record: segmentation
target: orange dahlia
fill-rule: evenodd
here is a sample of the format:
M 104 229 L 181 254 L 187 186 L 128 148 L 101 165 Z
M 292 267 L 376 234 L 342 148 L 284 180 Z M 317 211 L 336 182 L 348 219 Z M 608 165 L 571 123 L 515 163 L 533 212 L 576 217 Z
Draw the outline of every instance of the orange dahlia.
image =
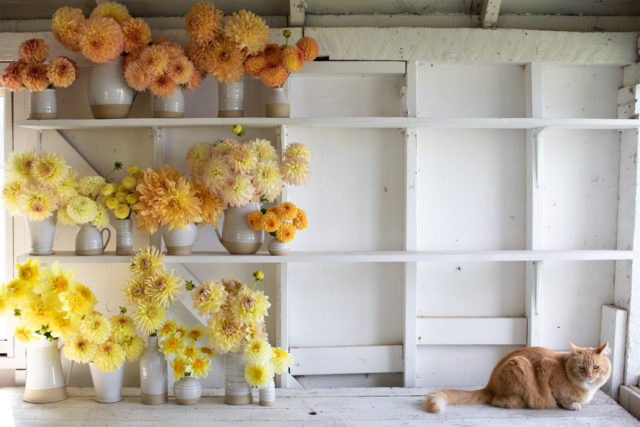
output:
M 202 70 L 206 70 L 206 63 L 209 52 L 214 49 L 216 43 L 215 38 L 201 43 L 195 42 L 190 42 L 187 48 L 187 55 L 197 69 Z
M 258 78 L 261 72 L 268 64 L 264 54 L 257 54 L 259 55 L 249 57 L 245 60 L 244 65 L 244 69 L 246 73 L 253 77 Z
M 149 85 L 150 91 L 156 96 L 161 97 L 165 97 L 169 96 L 175 92 L 177 85 L 173 81 L 167 73 L 161 74 L 151 78 Z
M 185 15 L 185 27 L 194 42 L 201 43 L 214 39 L 217 34 L 221 30 L 222 24 L 223 13 L 215 8 L 212 3 L 200 2 L 193 6 L 189 12 Z
M 313 61 L 318 55 L 318 46 L 316 42 L 313 38 L 309 37 L 302 37 L 296 44 L 297 47 L 301 49 L 304 55 L 304 60 L 308 62 L 309 61 Z
M 165 73 L 167 69 L 169 60 L 169 56 L 166 50 L 160 45 L 151 45 L 143 50 L 140 56 L 140 62 L 147 73 L 152 77 Z
M 90 13 L 90 18 L 99 17 L 112 18 L 121 26 L 127 21 L 132 18 L 128 11 L 127 6 L 114 2 L 108 2 L 99 3 L 96 8 Z
M 20 44 L 19 49 L 19 54 L 20 58 L 30 64 L 35 63 L 41 63 L 45 61 L 49 54 L 49 48 L 44 39 L 33 38 L 25 41 Z
M 282 49 L 276 44 L 268 44 L 264 50 L 264 55 L 269 65 L 280 65 L 281 61 Z
M 200 202 L 202 215 L 197 221 L 203 226 L 206 224 L 210 224 L 215 227 L 217 226 L 218 218 L 222 213 L 224 206 L 223 202 L 217 195 L 210 191 L 200 179 L 195 176 L 192 181 L 192 185 L 195 190 L 195 193 Z
M 37 64 L 28 64 L 22 69 L 21 76 L 22 82 L 26 88 L 32 91 L 40 91 L 46 89 L 49 84 L 49 80 L 47 76 L 47 66 L 41 63 Z
M 205 67 L 206 71 L 216 78 L 217 82 L 228 83 L 237 81 L 244 71 L 243 66 L 243 62 L 244 56 L 238 46 L 233 42 L 225 38 L 221 38 L 216 41 L 212 51 L 210 51 L 206 59 Z
M 97 16 L 86 20 L 80 32 L 80 49 L 83 55 L 93 62 L 102 63 L 113 61 L 120 55 L 124 47 L 124 36 L 121 28 L 114 19 Z
M 139 62 L 134 61 L 129 64 L 125 70 L 124 75 L 125 79 L 130 87 L 138 91 L 142 91 L 146 89 L 149 85 L 150 79 L 144 69 Z
M 167 40 L 159 44 L 166 50 L 170 61 L 175 59 L 179 57 L 185 56 L 183 48 L 178 44 L 171 41 Z
M 0 84 L 8 90 L 14 92 L 18 92 L 24 89 L 21 74 L 22 70 L 26 64 L 23 60 L 17 60 L 19 61 L 12 62 L 2 73 L 0 77 Z
M 270 87 L 281 87 L 286 81 L 288 77 L 288 73 L 285 67 L 281 65 L 275 65 L 265 68 L 260 74 L 260 78 L 264 84 Z
M 276 238 L 281 241 L 286 243 L 292 241 L 295 236 L 296 230 L 293 224 L 287 222 L 283 222 L 277 230 L 276 233 Z
M 57 9 L 52 18 L 52 32 L 57 41 L 61 43 L 66 48 L 73 51 L 79 51 L 80 47 L 79 43 L 80 37 L 80 29 L 84 24 L 85 18 L 81 9 L 75 8 L 71 8 L 66 6 Z
M 137 18 L 133 19 L 130 19 L 123 24 L 122 28 L 124 39 L 124 51 L 128 53 L 136 50 L 141 47 L 145 46 L 151 42 L 151 30 L 148 24 L 142 18 Z
M 47 76 L 50 82 L 56 87 L 68 87 L 74 82 L 77 77 L 77 66 L 73 60 L 63 56 L 54 58 L 49 64 L 47 71 Z
M 252 211 L 248 216 L 248 222 L 250 226 L 252 229 L 257 231 L 262 230 L 263 226 L 263 214 L 259 211 Z
M 194 71 L 191 76 L 191 78 L 188 82 L 183 85 L 183 89 L 186 91 L 192 91 L 200 87 L 200 86 L 202 82 L 202 75 L 199 70 L 194 69 Z
M 301 70 L 303 66 L 305 61 L 304 54 L 301 49 L 296 46 L 288 46 L 283 49 L 282 54 L 282 63 L 289 73 L 297 72 Z
M 177 84 L 184 84 L 190 81 L 195 68 L 191 62 L 184 56 L 180 56 L 170 61 L 168 68 L 168 73 L 171 79 Z
M 253 13 L 245 10 L 241 10 L 225 18 L 224 35 L 239 46 L 247 55 L 254 55 L 262 51 L 268 42 L 269 30 L 264 20 Z

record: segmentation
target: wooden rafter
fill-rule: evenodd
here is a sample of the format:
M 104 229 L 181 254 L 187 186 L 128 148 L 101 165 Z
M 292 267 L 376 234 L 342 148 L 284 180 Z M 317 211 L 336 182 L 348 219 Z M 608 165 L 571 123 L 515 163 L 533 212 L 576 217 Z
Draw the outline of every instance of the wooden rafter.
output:
M 501 4 L 501 0 L 483 0 L 481 11 L 481 17 L 480 22 L 482 28 L 490 28 L 495 27 L 498 19 Z

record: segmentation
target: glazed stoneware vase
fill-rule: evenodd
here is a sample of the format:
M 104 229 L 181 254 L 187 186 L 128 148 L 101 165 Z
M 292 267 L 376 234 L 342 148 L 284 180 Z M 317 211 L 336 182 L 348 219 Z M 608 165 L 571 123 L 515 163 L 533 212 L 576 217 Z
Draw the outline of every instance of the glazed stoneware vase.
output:
M 141 403 L 151 405 L 163 404 L 167 402 L 168 390 L 168 373 L 167 362 L 164 358 L 164 356 L 158 349 L 158 336 L 149 336 L 147 348 L 140 359 L 140 377 Z
M 168 255 L 188 255 L 192 253 L 192 248 L 197 236 L 198 227 L 193 223 L 189 223 L 184 231 L 179 228 L 176 228 L 170 231 L 167 226 L 162 226 L 162 234 Z
M 57 108 L 56 93 L 55 89 L 43 89 L 45 90 L 34 92 L 30 92 L 30 110 L 29 119 L 38 120 L 55 119 L 57 115 Z
M 244 117 L 243 105 L 244 99 L 244 85 L 243 80 L 241 77 L 237 82 L 229 83 L 218 83 L 218 117 L 223 118 L 227 118 Z
M 246 360 L 243 352 L 229 352 L 225 354 L 224 364 L 225 366 L 225 396 L 224 403 L 232 405 L 239 405 L 252 403 L 251 385 L 245 380 L 245 370 Z
M 82 225 L 80 230 L 76 236 L 75 248 L 75 254 L 83 256 L 102 255 L 110 239 L 111 235 L 110 229 L 106 228 L 99 230 L 93 225 L 88 223 Z M 103 235 L 106 230 L 107 234 L 106 240 L 103 239 Z
M 31 248 L 30 255 L 50 255 L 54 253 L 53 246 L 54 239 L 57 220 L 57 216 L 54 211 L 54 214 L 41 221 L 35 221 L 29 220 L 27 221 L 31 243 Z
M 184 118 L 184 95 L 181 88 L 177 88 L 174 93 L 166 97 L 153 96 L 153 118 Z
M 28 343 L 26 347 L 26 357 L 27 373 L 23 400 L 32 403 L 50 403 L 66 399 L 68 397 L 61 362 L 60 352 L 58 346 L 58 339 L 52 341 L 44 340 L 34 340 Z
M 286 255 L 290 250 L 289 243 L 281 241 L 274 236 L 273 239 L 269 242 L 268 246 L 268 250 L 271 255 Z
M 115 225 L 116 239 L 116 255 L 120 255 L 127 256 L 134 254 L 133 245 L 133 229 L 132 220 L 129 218 L 125 219 L 116 219 Z
M 216 228 L 216 233 L 220 242 L 227 250 L 231 254 L 254 254 L 261 248 L 264 238 L 264 234 L 262 230 L 253 230 L 248 223 L 248 217 L 249 213 L 260 210 L 260 203 L 251 203 L 241 207 L 229 207 L 225 209 L 222 230 L 220 234 Z
M 102 372 L 92 363 L 90 363 L 90 369 L 95 391 L 95 400 L 100 403 L 114 403 L 122 400 L 121 392 L 122 388 L 125 364 L 111 372 Z
M 199 380 L 190 376 L 182 376 L 174 385 L 174 397 L 177 403 L 183 405 L 191 405 L 196 404 L 200 400 L 202 393 L 202 387 Z
M 267 91 L 265 103 L 265 117 L 284 118 L 290 118 L 290 110 L 289 91 L 286 83 L 284 87 L 274 87 L 276 88 L 266 87 Z
M 113 119 L 124 118 L 128 116 L 134 97 L 134 91 L 127 83 L 122 72 L 123 58 L 121 55 L 117 60 L 106 63 L 97 63 L 93 64 L 88 81 L 88 92 L 89 102 L 93 116 L 97 119 Z

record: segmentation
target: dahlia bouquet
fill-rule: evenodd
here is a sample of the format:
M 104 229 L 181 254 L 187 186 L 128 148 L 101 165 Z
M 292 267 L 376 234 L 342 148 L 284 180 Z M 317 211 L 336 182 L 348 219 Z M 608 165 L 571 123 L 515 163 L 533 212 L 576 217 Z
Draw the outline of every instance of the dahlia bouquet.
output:
M 18 52 L 20 59 L 9 64 L 0 76 L 0 82 L 8 91 L 19 92 L 26 88 L 34 93 L 46 89 L 65 88 L 71 85 L 76 79 L 78 75 L 78 66 L 74 61 L 64 56 L 55 57 L 47 65 L 45 62 L 49 55 L 49 48 L 44 39 L 33 38 L 20 44 Z
M 106 207 L 101 203 L 97 201 L 101 189 L 105 183 L 105 178 L 98 176 L 84 176 L 76 180 L 75 188 L 76 193 L 63 208 L 58 210 L 57 218 L 60 223 L 70 226 L 90 223 L 100 230 L 109 224 L 109 216 Z
M 223 25 L 223 13 L 214 7 L 213 3 L 201 2 L 193 6 L 185 18 L 185 27 L 190 36 L 190 41 L 187 49 L 189 57 L 198 69 L 210 74 L 218 81 L 222 83 L 229 83 L 237 81 L 244 73 L 243 63 L 250 56 L 255 55 L 264 49 L 268 41 L 269 29 L 265 21 L 250 11 L 242 10 L 224 18 Z
M 143 174 L 134 164 L 126 168 L 128 175 L 122 179 L 120 184 L 113 182 L 107 182 L 101 187 L 100 192 L 102 202 L 109 210 L 113 211 L 114 215 L 117 219 L 129 219 L 135 210 L 134 206 L 138 200 L 135 191 L 138 181 Z M 120 169 L 122 165 L 117 161 L 114 170 Z
M 182 377 L 186 377 L 190 376 L 198 379 L 207 376 L 208 372 L 211 368 L 211 359 L 216 356 L 212 349 L 206 346 L 197 346 L 198 341 L 202 339 L 204 335 L 204 329 L 199 325 L 192 328 L 188 328 L 172 319 L 166 321 L 158 331 L 159 343 L 159 349 L 165 356 L 165 360 L 172 358 L 170 365 L 173 372 L 174 380 L 177 381 Z
M 134 52 L 144 47 L 151 42 L 151 30 L 147 23 L 140 18 L 134 18 L 130 15 L 126 6 L 115 2 L 108 1 L 99 4 L 91 13 L 89 18 L 85 18 L 81 9 L 68 7 L 58 8 L 52 18 L 52 32 L 58 42 L 71 51 L 79 52 L 92 62 L 105 63 L 115 60 L 123 53 Z
M 315 40 L 310 37 L 303 37 L 294 45 L 288 45 L 291 34 L 290 30 L 283 30 L 283 34 L 286 40 L 285 45 L 267 44 L 263 50 L 251 56 L 247 57 L 244 63 L 244 69 L 251 77 L 258 78 L 268 87 L 282 87 L 291 73 L 297 72 L 301 70 L 305 62 L 314 61 L 318 54 L 318 46 Z
M 197 176 L 186 178 L 184 174 L 177 171 L 166 164 L 163 168 L 155 169 L 148 169 L 142 175 L 136 188 L 137 201 L 134 207 L 139 230 L 143 233 L 154 233 L 159 226 L 166 225 L 170 231 L 177 228 L 184 230 L 191 222 L 198 223 L 202 226 L 206 224 L 217 225 L 217 217 L 221 214 L 223 206 L 221 200 L 215 193 L 211 192 Z
M 255 230 L 265 230 L 282 242 L 290 242 L 295 236 L 297 230 L 301 230 L 307 228 L 307 219 L 305 211 L 296 207 L 292 202 L 286 202 L 279 205 L 273 206 L 268 209 L 253 212 L 248 215 L 248 222 L 251 228 Z
M 26 215 L 30 221 L 41 221 L 50 216 L 59 208 L 66 205 L 76 194 L 76 177 L 72 170 L 58 154 L 43 152 L 37 155 L 32 150 L 11 154 L 5 165 L 5 178 L 2 189 L 2 198 L 7 209 L 12 215 Z
M 193 175 L 200 177 L 207 188 L 221 199 L 225 206 L 239 207 L 254 202 L 270 202 L 276 199 L 281 192 L 283 184 L 301 185 L 307 182 L 311 173 L 310 166 L 311 152 L 303 143 L 293 143 L 288 146 L 283 154 L 283 160 L 279 160 L 277 153 L 269 141 L 265 139 L 255 139 L 244 143 L 234 139 L 226 139 L 215 143 L 198 142 L 190 148 L 187 154 L 188 168 Z

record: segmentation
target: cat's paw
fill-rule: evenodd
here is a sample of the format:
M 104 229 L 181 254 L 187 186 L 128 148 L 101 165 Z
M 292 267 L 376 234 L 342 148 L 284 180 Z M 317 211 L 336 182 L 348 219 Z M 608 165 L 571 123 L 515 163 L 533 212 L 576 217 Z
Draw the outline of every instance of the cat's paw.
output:
M 572 402 L 571 404 L 566 407 L 566 409 L 570 410 L 577 411 L 582 409 L 582 405 L 580 403 L 576 402 Z
M 446 401 L 441 395 L 437 393 L 432 393 L 428 395 L 425 401 L 424 406 L 425 410 L 431 413 L 441 413 L 445 409 L 446 405 Z

